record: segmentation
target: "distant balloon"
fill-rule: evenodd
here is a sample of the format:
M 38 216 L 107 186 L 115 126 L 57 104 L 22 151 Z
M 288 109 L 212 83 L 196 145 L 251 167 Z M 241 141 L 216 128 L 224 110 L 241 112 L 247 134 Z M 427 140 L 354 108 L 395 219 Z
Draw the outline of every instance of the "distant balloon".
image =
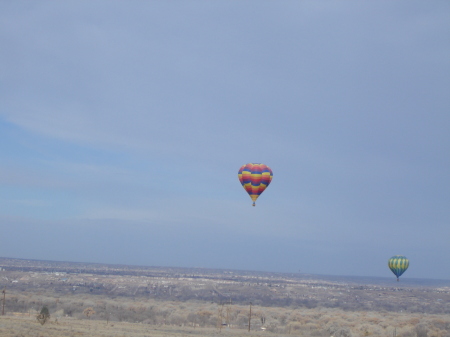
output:
M 272 171 L 267 165 L 258 163 L 249 163 L 242 166 L 238 173 L 238 177 L 242 185 L 247 192 L 250 196 L 253 201 L 253 206 L 255 206 L 255 202 L 257 199 L 270 183 L 272 179 L 273 175 Z
M 388 265 L 391 271 L 396 275 L 397 279 L 397 281 L 399 281 L 399 277 L 406 271 L 409 265 L 409 260 L 404 256 L 397 255 L 392 257 L 388 260 Z

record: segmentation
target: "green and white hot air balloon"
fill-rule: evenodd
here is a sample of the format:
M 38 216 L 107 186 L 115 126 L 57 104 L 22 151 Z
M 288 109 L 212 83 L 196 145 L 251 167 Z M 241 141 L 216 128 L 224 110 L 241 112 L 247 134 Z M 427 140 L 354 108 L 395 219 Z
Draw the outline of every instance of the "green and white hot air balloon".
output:
M 409 260 L 404 256 L 397 255 L 392 257 L 388 260 L 388 265 L 391 271 L 396 275 L 397 279 L 397 281 L 399 281 L 399 277 L 406 271 L 409 265 Z

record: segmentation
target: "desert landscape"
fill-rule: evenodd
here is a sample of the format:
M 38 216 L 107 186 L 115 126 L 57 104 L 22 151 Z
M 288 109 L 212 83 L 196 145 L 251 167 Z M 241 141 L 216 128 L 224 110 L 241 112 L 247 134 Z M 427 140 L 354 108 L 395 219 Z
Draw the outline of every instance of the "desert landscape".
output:
M 235 336 L 251 334 L 312 336 L 353 336 L 450 337 L 450 281 L 424 280 L 401 280 L 377 278 L 340 277 L 212 269 L 147 267 L 26 260 L 1 258 L 0 285 L 5 291 L 5 315 L 1 317 L 0 332 L 2 336 L 180 336 L 195 335 L 212 336 L 217 334 Z M 48 308 L 51 317 L 41 325 L 36 318 L 44 306 Z

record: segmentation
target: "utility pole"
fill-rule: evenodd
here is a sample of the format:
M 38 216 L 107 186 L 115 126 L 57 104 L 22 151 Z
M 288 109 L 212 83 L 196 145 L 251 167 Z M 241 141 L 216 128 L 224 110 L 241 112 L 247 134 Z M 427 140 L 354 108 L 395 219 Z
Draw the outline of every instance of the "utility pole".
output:
M 248 325 L 248 332 L 250 332 L 251 324 L 251 320 L 252 312 L 251 310 L 252 306 L 252 302 L 250 302 L 249 318 Z
M 2 310 L 2 316 L 5 315 L 4 309 L 5 307 L 5 303 L 6 289 L 6 285 L 2 292 L 3 293 L 3 297 Z
M 225 303 L 226 302 L 220 303 L 219 301 L 218 313 L 218 317 L 217 322 L 220 333 L 222 328 L 223 315 L 223 311 Z
M 227 329 L 229 329 L 230 325 L 230 321 L 229 316 L 231 309 L 231 303 L 232 305 L 231 297 L 228 302 L 228 305 L 226 309 L 226 319 Z

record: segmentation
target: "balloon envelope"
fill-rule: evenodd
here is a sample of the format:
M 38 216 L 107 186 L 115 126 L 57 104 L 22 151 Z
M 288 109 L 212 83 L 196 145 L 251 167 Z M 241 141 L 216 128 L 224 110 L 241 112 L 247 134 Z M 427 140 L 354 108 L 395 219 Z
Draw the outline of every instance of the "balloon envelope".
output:
M 388 260 L 388 265 L 392 272 L 396 275 L 397 279 L 406 271 L 409 265 L 409 260 L 404 256 L 397 255 L 392 257 Z
M 255 202 L 257 199 L 270 183 L 272 179 L 273 175 L 272 171 L 267 165 L 258 163 L 249 163 L 244 165 L 239 169 L 238 176 L 239 180 L 244 188 L 250 196 L 253 201 L 253 206 L 255 206 Z

